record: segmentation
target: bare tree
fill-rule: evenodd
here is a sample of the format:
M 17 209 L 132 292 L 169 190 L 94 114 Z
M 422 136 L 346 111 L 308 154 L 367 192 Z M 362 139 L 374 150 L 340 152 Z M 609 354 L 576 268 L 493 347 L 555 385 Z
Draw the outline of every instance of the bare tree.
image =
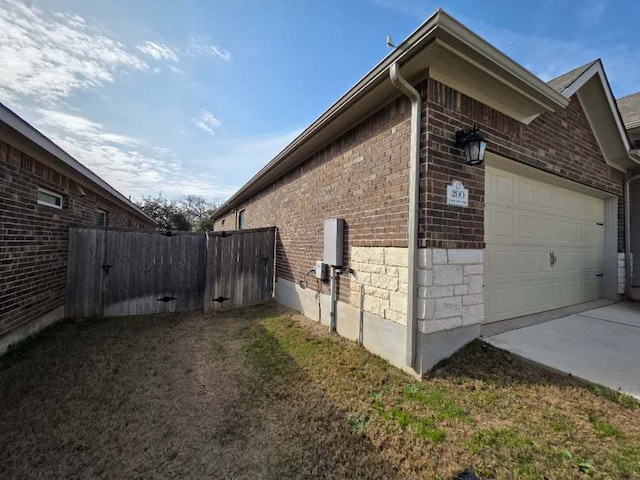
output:
M 223 203 L 222 199 L 218 197 L 208 200 L 201 196 L 195 195 L 187 195 L 180 197 L 176 200 L 169 200 L 160 194 L 155 197 L 148 196 L 136 203 L 143 211 L 156 220 L 162 229 L 205 231 L 209 231 L 213 229 L 212 216 L 216 209 L 220 207 Z

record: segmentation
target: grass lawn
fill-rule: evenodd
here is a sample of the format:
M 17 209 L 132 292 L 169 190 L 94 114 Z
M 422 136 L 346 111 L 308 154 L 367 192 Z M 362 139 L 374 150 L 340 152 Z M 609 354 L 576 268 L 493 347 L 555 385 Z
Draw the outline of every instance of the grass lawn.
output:
M 530 479 L 640 478 L 640 408 L 637 401 L 540 368 L 476 341 L 436 370 L 431 377 L 419 382 L 375 356 L 287 309 L 272 304 L 216 316 L 195 313 L 65 322 L 49 329 L 0 358 L 0 478 L 41 478 L 393 478 L 450 479 L 471 468 L 482 478 Z

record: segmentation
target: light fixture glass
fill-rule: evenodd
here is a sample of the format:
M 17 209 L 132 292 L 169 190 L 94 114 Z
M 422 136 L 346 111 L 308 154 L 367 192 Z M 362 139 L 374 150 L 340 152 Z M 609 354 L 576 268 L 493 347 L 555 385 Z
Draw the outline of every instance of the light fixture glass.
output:
M 456 132 L 456 146 L 463 150 L 467 164 L 472 165 L 478 165 L 483 164 L 487 143 L 484 137 L 476 126 L 473 130 L 461 130 Z

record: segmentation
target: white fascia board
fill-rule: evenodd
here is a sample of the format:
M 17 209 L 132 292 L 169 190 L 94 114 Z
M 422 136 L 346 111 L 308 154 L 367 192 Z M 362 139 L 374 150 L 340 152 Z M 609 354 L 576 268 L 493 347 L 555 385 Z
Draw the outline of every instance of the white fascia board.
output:
M 569 104 L 568 100 L 560 93 L 538 77 L 525 68 L 520 65 L 505 54 L 468 28 L 449 15 L 445 11 L 440 11 L 441 15 L 439 22 L 439 26 L 446 30 L 450 34 L 476 51 L 497 65 L 518 78 L 524 82 L 530 87 L 560 106 L 565 108 Z
M 0 102 L 0 121 L 4 123 L 31 142 L 44 150 L 67 166 L 74 170 L 87 179 L 104 190 L 127 208 L 134 211 L 138 215 L 148 220 L 157 225 L 157 222 L 150 217 L 124 196 L 101 178 L 70 155 L 39 131 L 3 104 Z
M 612 114 L 620 134 L 620 137 L 627 151 L 631 150 L 631 146 L 623 123 L 609 84 L 605 74 L 603 66 L 600 60 L 598 60 L 584 72 L 571 84 L 561 93 L 568 99 L 577 92 L 596 74 L 600 80 Z

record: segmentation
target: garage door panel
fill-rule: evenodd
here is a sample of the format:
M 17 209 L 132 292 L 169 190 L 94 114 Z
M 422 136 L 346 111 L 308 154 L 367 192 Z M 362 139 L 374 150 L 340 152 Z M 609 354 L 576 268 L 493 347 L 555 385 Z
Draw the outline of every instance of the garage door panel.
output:
M 557 278 L 553 283 L 546 283 L 521 285 L 517 282 L 499 282 L 486 291 L 486 308 L 493 316 L 491 322 L 515 317 L 589 301 L 602 297 L 602 282 L 597 280 L 579 280 L 569 281 Z
M 604 261 L 604 202 L 600 199 L 533 179 L 486 167 L 485 254 L 485 281 L 486 321 L 496 321 L 597 299 L 602 296 L 603 290 L 601 275 Z
M 582 282 L 578 281 L 573 281 L 568 284 L 568 299 L 573 303 L 579 302 L 583 295 L 583 287 Z
M 487 214 L 485 218 L 485 241 L 489 244 L 519 244 L 562 245 L 566 246 L 573 245 L 591 246 L 604 241 L 604 226 L 593 220 L 582 220 L 561 216 L 552 216 L 545 213 L 522 211 L 512 207 L 496 206 L 487 203 Z

